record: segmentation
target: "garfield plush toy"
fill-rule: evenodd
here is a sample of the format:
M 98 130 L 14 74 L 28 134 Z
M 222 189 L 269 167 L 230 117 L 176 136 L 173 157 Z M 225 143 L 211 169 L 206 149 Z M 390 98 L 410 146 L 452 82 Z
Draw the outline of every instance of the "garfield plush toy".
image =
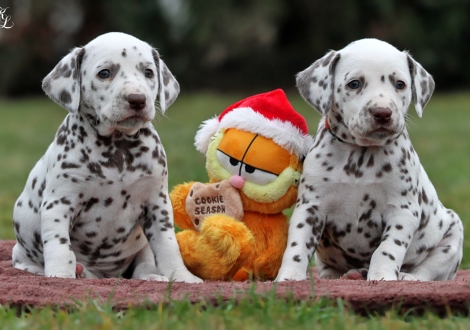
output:
M 245 281 L 249 278 L 271 280 L 276 277 L 287 242 L 288 220 L 283 211 L 295 204 L 303 158 L 312 142 L 305 119 L 294 110 L 281 89 L 249 97 L 230 106 L 218 116 L 204 122 L 196 134 L 195 145 L 198 150 L 206 155 L 206 167 L 211 183 L 190 182 L 176 186 L 170 195 L 173 205 L 176 226 L 184 230 L 176 234 L 185 265 L 192 273 L 204 279 Z

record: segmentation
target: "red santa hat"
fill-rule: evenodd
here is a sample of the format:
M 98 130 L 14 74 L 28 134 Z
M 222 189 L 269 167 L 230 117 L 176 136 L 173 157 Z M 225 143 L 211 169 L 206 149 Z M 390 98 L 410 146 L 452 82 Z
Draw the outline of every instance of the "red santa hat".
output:
M 237 102 L 225 109 L 221 114 L 203 122 L 198 131 L 195 138 L 195 143 L 196 149 L 206 155 L 211 138 L 222 128 L 233 128 L 258 134 L 271 139 L 277 144 L 290 152 L 295 154 L 300 157 L 306 154 L 313 141 L 312 137 L 308 133 L 308 127 L 304 118 L 294 110 L 282 89 L 277 89 L 270 92 L 254 95 Z

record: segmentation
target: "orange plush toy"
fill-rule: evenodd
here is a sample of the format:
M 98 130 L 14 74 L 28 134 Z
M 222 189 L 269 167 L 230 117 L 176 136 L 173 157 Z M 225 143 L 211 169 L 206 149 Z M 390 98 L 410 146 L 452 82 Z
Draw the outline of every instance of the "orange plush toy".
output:
M 175 224 L 183 230 L 176 235 L 185 264 L 190 271 L 203 279 L 244 281 L 250 278 L 271 280 L 276 277 L 287 242 L 288 220 L 283 211 L 295 204 L 303 158 L 311 144 L 312 139 L 308 134 L 308 128 L 304 118 L 293 109 L 282 90 L 278 89 L 271 92 L 255 95 L 233 104 L 218 116 L 204 122 L 197 133 L 195 141 L 196 148 L 206 155 L 206 167 L 211 183 L 190 182 L 176 186 L 170 195 L 173 204 Z

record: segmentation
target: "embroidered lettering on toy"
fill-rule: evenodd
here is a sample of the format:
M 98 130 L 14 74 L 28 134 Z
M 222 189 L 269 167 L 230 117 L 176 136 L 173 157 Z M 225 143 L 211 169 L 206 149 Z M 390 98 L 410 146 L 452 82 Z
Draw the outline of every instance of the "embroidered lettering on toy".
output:
M 224 197 L 221 195 L 215 195 L 217 196 L 213 196 L 197 197 L 195 199 L 195 204 L 198 205 L 202 205 L 200 206 L 196 206 L 194 210 L 194 214 L 197 215 L 202 215 L 218 213 L 225 213 Z M 218 205 L 208 206 L 207 204 L 220 204 Z
M 225 206 L 223 205 L 219 205 L 217 206 L 208 206 L 196 207 L 194 212 L 196 216 L 197 215 L 203 215 L 219 213 L 225 213 Z
M 195 198 L 195 204 L 198 205 L 205 204 L 209 204 L 224 203 L 223 196 L 221 195 L 217 195 L 219 196 L 215 196 L 199 197 Z

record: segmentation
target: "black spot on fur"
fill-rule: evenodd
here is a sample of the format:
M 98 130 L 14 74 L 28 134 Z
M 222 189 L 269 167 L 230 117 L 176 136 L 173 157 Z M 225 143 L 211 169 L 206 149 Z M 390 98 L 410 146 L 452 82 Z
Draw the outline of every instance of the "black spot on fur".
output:
M 387 163 L 383 165 L 382 170 L 386 172 L 390 172 L 392 171 L 392 167 L 390 163 Z
M 84 212 L 88 212 L 93 206 L 94 205 L 99 202 L 99 199 L 97 198 L 91 197 L 93 198 L 91 198 L 86 202 Z
M 101 167 L 102 166 L 98 163 L 94 162 L 90 162 L 87 166 L 90 172 L 96 175 L 101 178 L 105 179 L 105 175 L 104 177 Z
M 34 191 L 35 187 L 35 186 L 37 182 L 37 177 L 35 177 L 32 182 L 32 188 Z
M 59 101 L 64 104 L 68 104 L 71 103 L 72 99 L 71 95 L 67 90 L 63 89 L 60 93 L 59 96 Z
M 82 167 L 78 164 L 77 164 L 69 162 L 62 162 L 61 167 L 63 169 L 67 169 L 78 168 Z

